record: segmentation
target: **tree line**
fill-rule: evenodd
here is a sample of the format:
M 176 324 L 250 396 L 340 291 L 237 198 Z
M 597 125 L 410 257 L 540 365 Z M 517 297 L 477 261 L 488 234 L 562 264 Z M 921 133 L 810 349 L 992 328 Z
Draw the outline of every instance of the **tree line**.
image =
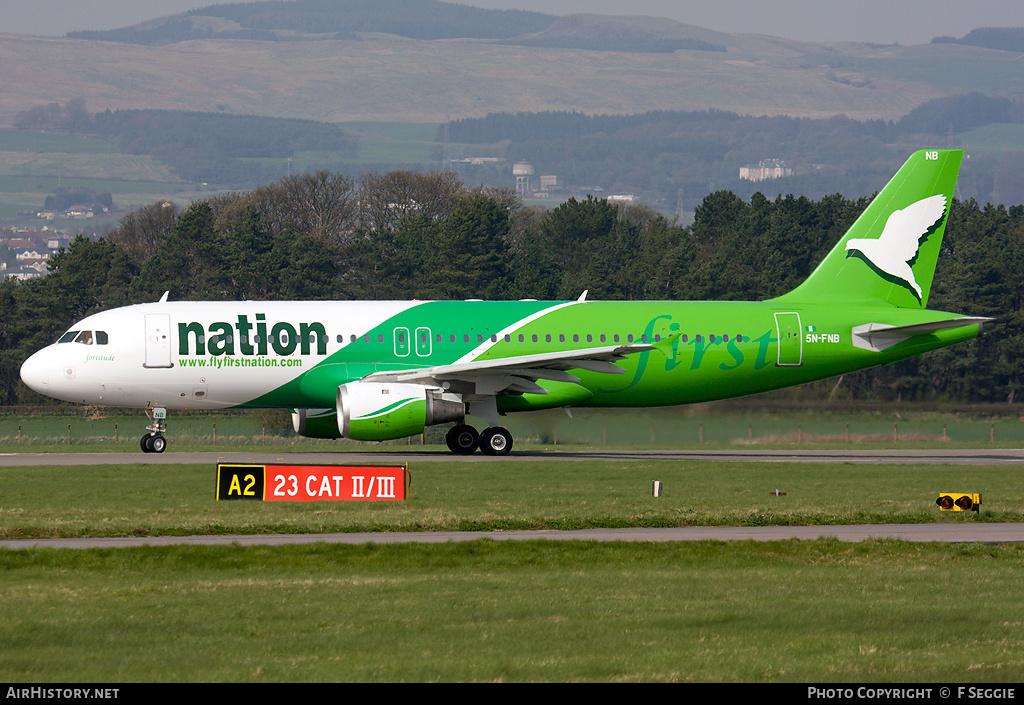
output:
M 89 112 L 83 99 L 74 98 L 61 105 L 55 102 L 20 111 L 14 119 L 17 129 L 59 130 L 96 136 L 116 142 L 120 153 L 151 156 L 165 165 L 181 179 L 188 182 L 202 181 L 224 185 L 250 185 L 278 178 L 284 170 L 287 159 L 301 152 L 335 155 L 338 159 L 354 157 L 358 148 L 355 139 L 336 125 L 310 120 L 172 110 L 108 110 L 94 114 Z
M 973 46 L 1004 51 L 1024 52 L 1024 27 L 1005 27 L 993 28 L 977 28 L 959 39 L 949 36 L 940 36 L 932 39 L 932 43 L 949 43 Z
M 907 145 L 947 145 L 951 128 L 956 135 L 987 124 L 1024 123 L 1024 103 L 972 93 L 928 101 L 898 120 L 857 120 L 844 116 L 817 119 L 782 116 L 746 116 L 722 110 L 686 111 L 655 111 L 626 115 L 589 115 L 577 112 L 497 113 L 478 118 L 459 119 L 439 128 L 438 139 L 447 138 L 467 155 L 504 157 L 508 162 L 528 161 L 542 174 L 556 174 L 566 184 L 603 188 L 608 193 L 630 192 L 641 196 L 645 202 L 678 212 L 693 210 L 707 192 L 727 188 L 746 198 L 768 188 L 820 197 L 833 193 L 870 193 L 872 185 L 897 170 L 910 150 Z M 1014 154 L 977 154 L 962 167 L 961 193 L 966 198 L 1010 204 L 1024 202 L 1024 168 Z M 740 180 L 739 167 L 768 158 L 784 159 L 794 174 L 769 185 Z M 486 167 L 460 166 L 460 173 L 468 182 L 497 177 Z
M 615 205 L 599 198 L 572 199 L 550 210 L 526 207 L 510 189 L 469 188 L 451 172 L 367 174 L 358 180 L 327 171 L 291 176 L 255 189 L 197 201 L 184 208 L 160 201 L 124 215 L 115 228 L 95 241 L 80 237 L 52 258 L 47 277 L 21 282 L 8 278 L 0 284 L 0 404 L 43 402 L 19 381 L 18 370 L 28 354 L 52 342 L 75 321 L 98 310 L 156 300 L 168 289 L 173 299 L 238 300 L 303 299 L 575 299 L 585 289 L 593 300 L 764 300 L 791 290 L 811 272 L 869 202 L 834 194 L 817 200 L 793 196 L 741 198 L 729 190 L 706 195 L 686 228 L 647 207 Z M 1014 402 L 1022 380 L 1024 334 L 1024 206 L 981 206 L 977 202 L 956 200 L 951 209 L 929 308 L 996 318 L 980 339 L 886 367 L 845 376 L 821 386 L 820 393 L 841 400 L 937 400 L 959 402 Z

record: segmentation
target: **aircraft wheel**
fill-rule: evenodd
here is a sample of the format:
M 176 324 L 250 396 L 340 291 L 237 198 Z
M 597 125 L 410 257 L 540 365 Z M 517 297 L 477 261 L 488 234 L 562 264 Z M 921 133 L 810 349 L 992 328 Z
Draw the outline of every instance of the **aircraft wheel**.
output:
M 145 434 L 140 440 L 140 446 L 143 452 L 148 453 L 163 453 L 166 447 L 166 441 L 165 437 L 159 434 Z
M 505 428 L 497 427 L 493 427 L 485 430 L 480 436 L 479 444 L 482 453 L 493 456 L 508 455 L 512 449 L 513 441 L 511 433 Z
M 478 448 L 479 436 L 476 430 L 468 425 L 462 424 L 454 426 L 446 435 L 446 442 L 450 450 L 454 453 L 467 455 L 472 453 Z

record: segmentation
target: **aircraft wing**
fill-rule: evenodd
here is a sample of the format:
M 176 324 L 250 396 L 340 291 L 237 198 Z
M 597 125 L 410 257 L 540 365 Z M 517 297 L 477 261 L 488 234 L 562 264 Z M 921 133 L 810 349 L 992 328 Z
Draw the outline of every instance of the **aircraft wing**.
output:
M 536 384 L 537 379 L 575 383 L 581 380 L 568 370 L 583 370 L 604 374 L 621 374 L 625 371 L 613 363 L 624 360 L 628 355 L 654 350 L 670 342 L 671 338 L 656 344 L 642 343 L 599 347 L 466 362 L 413 369 L 372 373 L 364 379 L 370 381 L 407 382 L 435 386 L 470 395 L 488 396 L 507 391 L 547 395 L 548 391 Z

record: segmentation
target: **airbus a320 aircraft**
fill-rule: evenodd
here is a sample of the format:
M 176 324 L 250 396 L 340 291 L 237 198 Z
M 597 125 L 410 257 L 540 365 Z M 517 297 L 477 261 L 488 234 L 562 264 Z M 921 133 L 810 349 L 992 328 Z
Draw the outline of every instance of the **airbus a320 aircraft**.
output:
M 148 453 L 165 450 L 166 409 L 283 408 L 291 410 L 295 431 L 304 436 L 378 441 L 420 434 L 426 426 L 455 422 L 446 442 L 454 453 L 508 454 L 514 441 L 500 421 L 506 413 L 565 407 L 635 407 L 685 404 L 758 393 L 888 363 L 976 337 L 987 319 L 925 309 L 962 156 L 960 150 L 931 150 L 915 152 L 806 281 L 788 294 L 762 302 L 588 301 L 585 294 L 575 301 L 171 302 L 167 298 L 90 315 L 24 363 L 20 374 L 27 385 L 42 394 L 77 403 L 144 408 L 153 419 L 139 445 Z M 464 420 L 470 414 L 488 424 L 480 434 Z

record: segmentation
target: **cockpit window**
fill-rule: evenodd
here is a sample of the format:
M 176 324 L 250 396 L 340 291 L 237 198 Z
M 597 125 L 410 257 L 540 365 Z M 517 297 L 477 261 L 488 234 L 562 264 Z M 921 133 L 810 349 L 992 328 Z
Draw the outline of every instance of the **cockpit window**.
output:
M 76 342 L 82 344 L 90 345 L 94 344 L 103 345 L 107 345 L 109 341 L 108 334 L 104 331 L 84 331 L 72 330 L 67 332 L 58 339 L 58 343 Z

